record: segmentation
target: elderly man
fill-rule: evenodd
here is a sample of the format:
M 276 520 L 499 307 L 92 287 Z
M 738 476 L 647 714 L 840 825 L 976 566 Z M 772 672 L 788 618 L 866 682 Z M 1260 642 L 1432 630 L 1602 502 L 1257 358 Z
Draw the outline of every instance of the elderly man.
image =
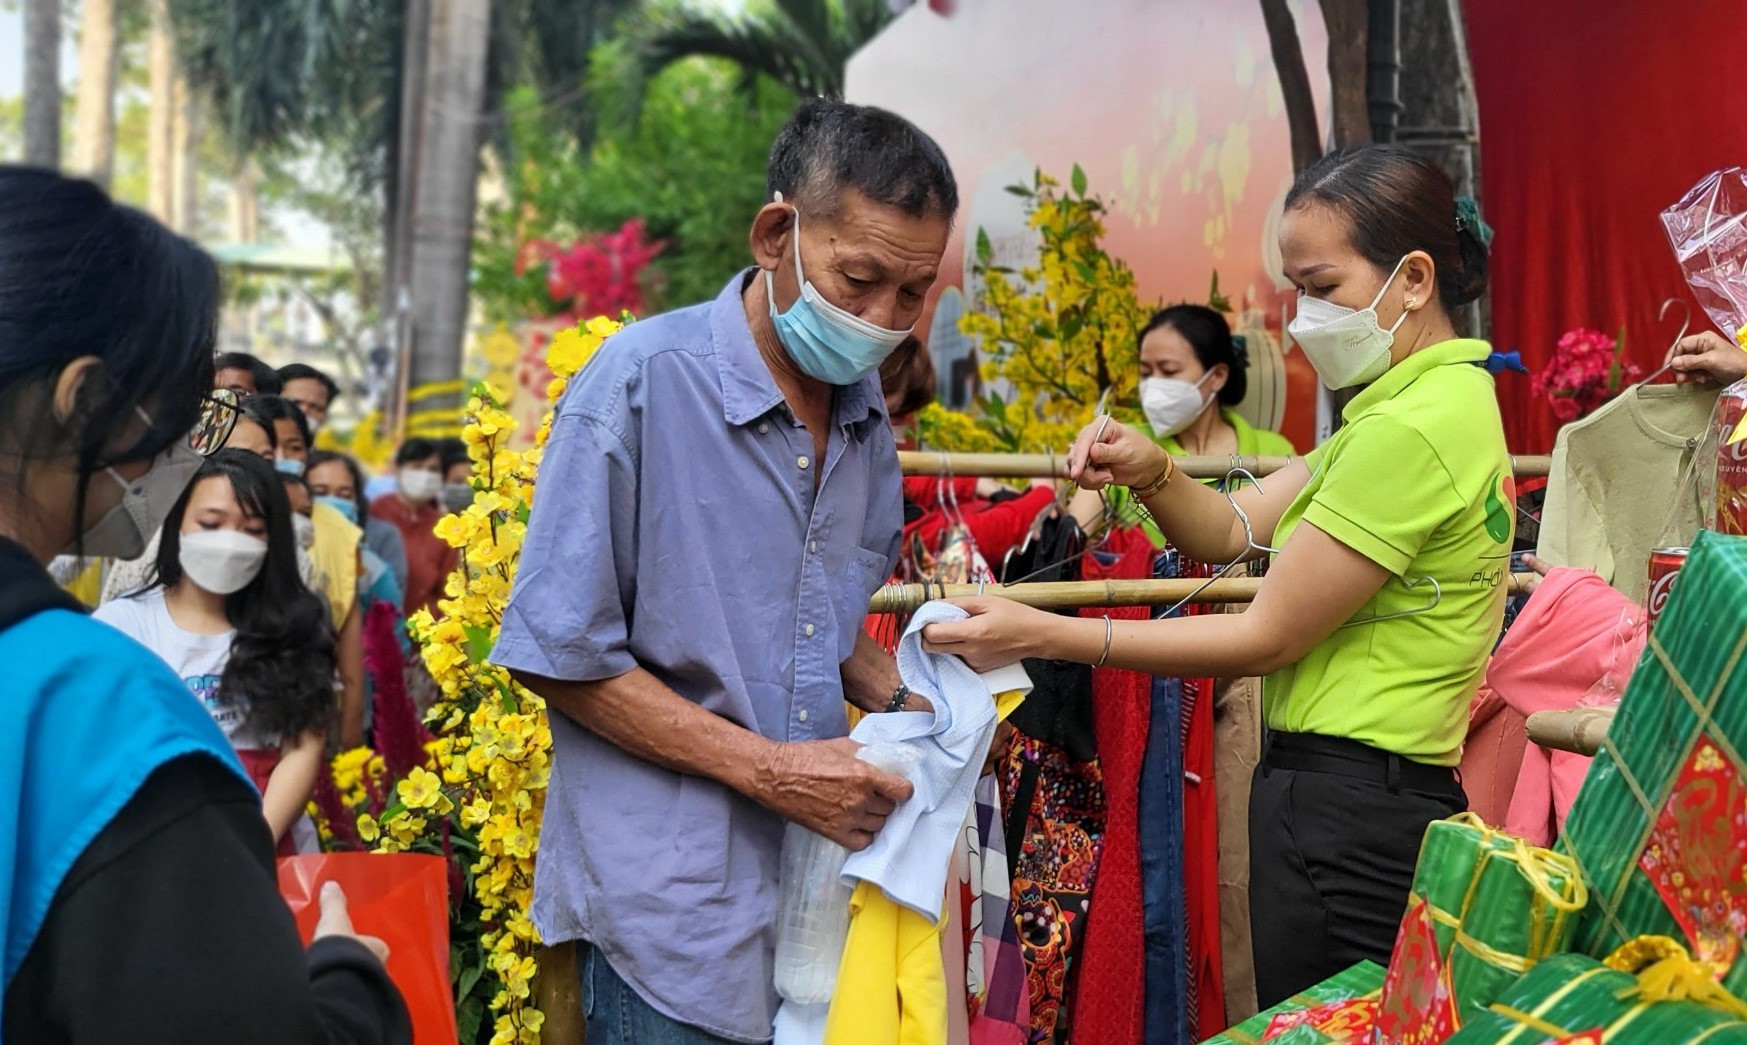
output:
M 549 703 L 555 755 L 535 888 L 534 918 L 547 942 L 582 941 L 583 999 L 591 1045 L 766 1041 L 777 1000 L 772 987 L 779 854 L 784 822 L 795 822 L 858 850 L 869 844 L 910 784 L 859 761 L 847 734 L 845 699 L 870 713 L 927 705 L 902 686 L 891 659 L 861 631 L 870 596 L 894 566 L 902 522 L 900 479 L 876 370 L 918 320 L 944 251 L 957 203 L 956 184 L 940 147 L 907 121 L 881 110 L 821 99 L 804 102 L 772 146 L 766 202 L 749 235 L 756 267 L 733 277 L 715 301 L 637 322 L 608 341 L 559 402 L 517 581 L 493 658 Z

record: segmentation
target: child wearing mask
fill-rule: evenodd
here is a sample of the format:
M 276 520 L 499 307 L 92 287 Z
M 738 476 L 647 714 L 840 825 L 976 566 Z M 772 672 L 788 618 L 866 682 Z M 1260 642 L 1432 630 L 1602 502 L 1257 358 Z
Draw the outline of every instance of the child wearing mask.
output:
M 282 856 L 292 854 L 291 829 L 304 810 L 323 760 L 327 724 L 332 709 L 335 640 L 323 605 L 298 577 L 291 508 L 280 476 L 258 455 L 227 448 L 206 459 L 167 517 L 160 537 L 154 575 L 147 588 L 99 607 L 94 616 L 143 644 L 167 663 L 204 705 L 237 752 L 263 796 L 263 812 Z

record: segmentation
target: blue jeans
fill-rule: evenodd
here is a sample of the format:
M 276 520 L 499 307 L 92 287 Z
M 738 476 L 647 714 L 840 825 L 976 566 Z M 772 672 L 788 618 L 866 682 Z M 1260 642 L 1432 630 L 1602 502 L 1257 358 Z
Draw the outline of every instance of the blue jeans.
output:
M 696 1027 L 681 1023 L 657 1011 L 617 974 L 603 955 L 586 942 L 577 941 L 583 1012 L 589 1045 L 732 1045 L 731 1040 L 716 1036 Z

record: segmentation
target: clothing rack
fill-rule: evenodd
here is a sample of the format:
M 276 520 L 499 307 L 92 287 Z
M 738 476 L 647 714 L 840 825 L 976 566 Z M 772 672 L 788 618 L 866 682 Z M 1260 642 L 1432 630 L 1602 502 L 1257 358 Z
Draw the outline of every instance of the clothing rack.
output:
M 941 451 L 901 451 L 898 456 L 903 474 L 913 476 L 988 476 L 1008 478 L 1066 478 L 1067 454 L 958 453 Z M 1238 469 L 1259 477 L 1283 469 L 1293 458 L 1277 456 L 1211 455 L 1177 457 L 1177 465 L 1182 474 L 1197 479 L 1219 479 Z M 1545 477 L 1550 473 L 1550 456 L 1513 456 L 1511 460 L 1515 474 L 1519 478 Z
M 898 584 L 881 587 L 872 598 L 869 613 L 907 616 L 932 599 L 997 595 L 1034 608 L 1057 610 L 1097 607 L 1167 606 L 1186 599 L 1196 603 L 1244 603 L 1253 601 L 1263 582 L 1260 578 L 1237 577 L 1213 581 L 1189 579 L 1030 582 L 1007 586 L 999 584 Z M 1509 591 L 1512 595 L 1525 593 L 1530 573 L 1517 573 L 1510 576 Z

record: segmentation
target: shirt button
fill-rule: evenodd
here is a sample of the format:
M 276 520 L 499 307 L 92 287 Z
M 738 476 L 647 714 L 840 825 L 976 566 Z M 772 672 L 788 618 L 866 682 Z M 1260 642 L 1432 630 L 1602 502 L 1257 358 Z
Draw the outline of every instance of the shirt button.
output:
M 809 547 L 810 553 L 817 554 L 819 550 L 817 540 L 810 542 Z
M 815 633 L 815 626 L 809 622 L 804 628 L 804 634 L 809 637 L 812 637 Z
M 801 709 L 798 713 L 797 717 L 800 722 L 805 723 L 809 717 L 809 712 L 805 709 Z
M 797 464 L 800 469 L 804 470 L 808 468 L 810 461 L 808 457 L 802 454 L 797 460 Z
M 758 430 L 760 434 L 768 434 L 769 428 L 768 423 L 759 423 Z

